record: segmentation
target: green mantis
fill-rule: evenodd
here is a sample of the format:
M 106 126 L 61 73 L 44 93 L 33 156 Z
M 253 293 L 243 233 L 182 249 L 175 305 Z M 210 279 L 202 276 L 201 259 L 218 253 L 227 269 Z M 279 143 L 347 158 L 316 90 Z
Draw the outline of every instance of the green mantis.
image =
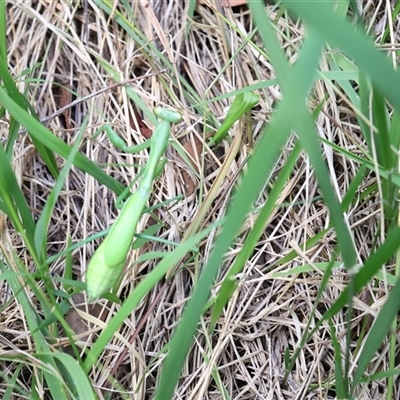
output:
M 179 113 L 156 107 L 153 113 L 162 120 L 157 127 L 150 140 L 150 146 L 151 150 L 149 159 L 137 191 L 126 201 L 120 213 L 111 228 L 109 233 L 106 238 L 97 249 L 89 263 L 86 276 L 87 292 L 90 300 L 93 300 L 101 296 L 111 289 L 117 282 L 122 272 L 132 243 L 136 228 L 152 189 L 153 182 L 155 178 L 160 160 L 168 146 L 171 123 L 177 123 L 182 119 Z M 120 147 L 126 145 L 113 136 L 112 143 Z
M 178 113 L 157 107 L 154 111 L 155 115 L 161 120 L 150 140 L 138 146 L 128 147 L 107 125 L 103 126 L 112 144 L 126 152 L 132 153 L 150 146 L 150 156 L 137 191 L 126 201 L 118 217 L 112 226 L 108 235 L 95 252 L 88 265 L 86 279 L 88 296 L 91 301 L 98 298 L 115 286 L 122 272 L 132 243 L 136 228 L 150 194 L 154 180 L 163 165 L 160 161 L 168 145 L 171 124 L 180 122 L 182 116 Z M 252 93 L 244 93 L 236 97 L 223 123 L 211 140 L 209 145 L 216 145 L 221 142 L 233 124 L 244 114 L 258 103 L 260 97 Z

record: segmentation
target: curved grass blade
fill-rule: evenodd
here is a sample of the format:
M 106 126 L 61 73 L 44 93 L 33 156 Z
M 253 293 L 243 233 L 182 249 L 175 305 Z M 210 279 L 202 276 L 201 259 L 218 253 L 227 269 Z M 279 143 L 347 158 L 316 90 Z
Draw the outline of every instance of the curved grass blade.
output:
M 388 98 L 397 108 L 400 107 L 400 72 L 394 70 L 389 60 L 384 53 L 379 51 L 374 45 L 371 39 L 367 37 L 363 31 L 355 29 L 352 25 L 333 9 L 333 2 L 329 1 L 304 2 L 300 1 L 282 0 L 282 3 L 302 18 L 308 26 L 313 28 L 326 40 L 342 49 L 349 57 L 354 60 L 358 67 L 366 72 L 376 88 Z
M 15 102 L 7 93 L 4 89 L 0 88 L 0 102 L 15 118 L 20 123 L 24 126 L 33 137 L 45 144 L 45 146 L 66 159 L 70 153 L 71 150 L 69 146 L 53 134 L 37 120 L 30 115 Z M 94 163 L 81 153 L 77 153 L 74 162 L 75 166 L 86 172 L 100 182 L 118 194 L 121 194 L 124 189 L 124 186 L 108 175 Z
M 225 253 L 233 241 L 247 213 L 260 190 L 265 184 L 265 179 L 272 167 L 293 126 L 293 120 L 287 117 L 297 106 L 303 102 L 310 88 L 316 73 L 317 62 L 320 54 L 320 41 L 314 37 L 310 40 L 306 40 L 300 58 L 286 84 L 288 88 L 295 88 L 295 90 L 287 91 L 283 97 L 283 101 L 277 109 L 273 123 L 266 130 L 249 163 L 248 169 L 240 187 L 232 201 L 228 213 L 226 222 L 216 242 L 207 264 L 204 268 L 191 298 L 185 308 L 182 319 L 170 343 L 171 349 L 164 362 L 155 400 L 164 400 L 171 399 L 183 364 L 193 338 L 203 308 L 207 301 L 211 286 L 217 274 Z M 249 3 L 252 10 L 255 3 Z
M 354 376 L 351 389 L 351 395 L 354 395 L 355 388 L 360 382 L 370 362 L 381 345 L 390 329 L 390 326 L 398 313 L 400 306 L 400 279 L 398 279 L 395 286 L 390 291 L 388 298 L 377 316 L 365 342 L 362 350 Z
M 46 258 L 47 236 L 48 225 L 52 215 L 52 213 L 58 197 L 63 187 L 65 181 L 74 161 L 75 157 L 78 153 L 80 143 L 86 128 L 89 116 L 87 116 L 83 123 L 67 158 L 64 166 L 58 177 L 54 186 L 50 193 L 37 223 L 34 236 L 36 253 L 41 255 L 41 260 L 43 260 L 40 267 L 45 267 L 44 259 Z
M 59 364 L 64 376 L 69 384 L 68 386 L 74 395 L 75 398 L 81 400 L 96 400 L 97 398 L 94 393 L 86 373 L 82 369 L 78 363 L 68 354 L 57 352 L 57 353 L 48 354 L 57 360 Z

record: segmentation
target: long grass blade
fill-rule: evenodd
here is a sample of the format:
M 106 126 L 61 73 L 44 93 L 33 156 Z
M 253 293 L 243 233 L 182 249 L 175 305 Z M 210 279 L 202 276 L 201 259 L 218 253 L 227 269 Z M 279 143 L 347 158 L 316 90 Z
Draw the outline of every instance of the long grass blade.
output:
M 387 299 L 374 322 L 363 347 L 352 384 L 352 396 L 357 386 L 360 382 L 370 362 L 381 345 L 385 337 L 389 331 L 390 326 L 392 323 L 393 319 L 397 314 L 400 307 L 400 279 L 398 279 L 395 286 L 391 289 Z
M 265 183 L 265 178 L 270 170 L 290 132 L 293 122 L 287 117 L 294 106 L 304 101 L 316 73 L 317 62 L 320 52 L 320 43 L 313 41 L 306 41 L 302 53 L 287 82 L 287 87 L 298 87 L 294 90 L 287 92 L 276 113 L 273 123 L 266 130 L 249 164 L 248 170 L 238 191 L 233 199 L 227 215 L 227 220 L 222 231 L 216 240 L 215 246 L 205 267 L 189 302 L 186 307 L 181 321 L 171 341 L 171 350 L 165 359 L 155 400 L 166 400 L 171 398 L 185 358 L 189 349 L 196 327 L 204 306 L 208 299 L 210 288 L 217 274 L 225 253 L 232 242 L 243 221 L 245 216 L 260 190 Z M 304 74 L 304 68 L 310 66 L 310 60 L 314 61 L 312 73 Z M 302 77 L 301 84 L 297 78 L 298 72 Z
M 61 140 L 55 136 L 37 120 L 31 116 L 23 109 L 8 95 L 4 89 L 0 88 L 0 101 L 15 118 L 38 140 L 45 143 L 46 147 L 65 158 L 69 156 L 71 150 L 69 146 Z M 121 194 L 124 189 L 123 185 L 122 185 L 102 171 L 98 166 L 82 154 L 78 153 L 75 158 L 74 165 L 86 172 L 118 194 Z
M 355 30 L 351 23 L 343 19 L 341 15 L 334 11 L 332 1 L 303 2 L 299 1 L 282 0 L 289 10 L 291 10 L 301 17 L 304 22 L 310 27 L 312 27 L 326 40 L 342 49 L 348 57 L 354 60 L 358 67 L 366 72 L 376 88 L 388 98 L 396 107 L 400 107 L 400 73 L 394 70 L 390 63 L 389 59 L 381 52 L 376 49 L 371 39 L 366 36 L 365 33 L 359 30 Z
M 209 330 L 212 332 L 218 319 L 222 313 L 223 309 L 227 304 L 238 284 L 238 280 L 234 277 L 241 272 L 246 262 L 251 255 L 256 244 L 265 228 L 265 225 L 275 206 L 281 192 L 299 156 L 301 149 L 300 145 L 297 143 L 287 160 L 285 165 L 269 193 L 268 198 L 258 216 L 253 228 L 246 239 L 242 249 L 229 270 L 223 282 L 219 293 L 216 299 L 212 312 Z

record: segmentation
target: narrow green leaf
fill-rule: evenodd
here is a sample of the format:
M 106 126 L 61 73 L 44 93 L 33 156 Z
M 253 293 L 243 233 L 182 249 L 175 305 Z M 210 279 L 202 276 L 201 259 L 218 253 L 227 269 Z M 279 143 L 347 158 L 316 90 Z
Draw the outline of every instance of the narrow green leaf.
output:
M 19 376 L 24 365 L 22 362 L 16 368 L 11 378 L 6 375 L 7 371 L 0 371 L 0 376 L 1 380 L 5 383 L 7 388 L 3 394 L 2 400 L 11 400 L 16 398 L 14 392 L 18 392 L 22 397 L 29 398 L 29 393 L 25 391 L 21 385 L 18 385 L 17 382 Z
M 10 97 L 25 111 L 29 110 L 34 117 L 38 120 L 36 113 L 27 100 L 18 90 L 13 78 L 10 74 L 8 69 L 7 54 L 7 45 L 5 39 L 7 37 L 5 31 L 3 32 L 7 25 L 5 24 L 6 16 L 5 2 L 0 2 L 0 27 L 0 77 Z M 34 137 L 32 137 L 33 143 L 47 166 L 55 178 L 58 173 L 58 168 L 54 156 L 41 141 Z M 5 151 L 10 161 L 14 143 L 18 135 L 18 131 L 20 126 L 18 118 L 13 115 L 12 116 L 9 127 L 9 135 Z
M 361 380 L 370 362 L 381 345 L 385 338 L 394 319 L 397 315 L 400 308 L 400 279 L 398 279 L 395 286 L 390 291 L 387 299 L 374 322 L 372 327 L 365 342 L 359 359 L 357 368 L 354 375 L 351 394 L 353 395 L 356 387 Z
M 335 392 L 337 399 L 347 399 L 348 397 L 347 389 L 345 384 L 345 380 L 343 378 L 342 357 L 341 348 L 337 339 L 336 331 L 333 324 L 331 320 L 329 320 L 330 335 L 332 342 L 334 350 L 334 354 L 335 372 L 334 370 L 335 378 Z
M 5 60 L 7 56 L 7 43 L 6 39 L 7 37 L 6 30 L 7 26 L 6 19 L 6 2 L 0 2 L 0 58 L 1 60 Z
M 271 62 L 274 67 L 274 70 L 277 77 L 277 80 L 281 87 L 285 84 L 285 82 L 289 77 L 290 71 L 289 64 L 283 49 L 277 38 L 271 23 L 265 12 L 265 4 L 261 1 L 250 1 L 249 6 L 253 18 L 257 26 L 264 44 L 268 50 L 268 54 Z
M 35 333 L 31 333 L 36 330 L 39 321 L 37 313 L 33 308 L 30 300 L 27 296 L 25 291 L 21 289 L 20 281 L 16 278 L 10 277 L 7 281 L 24 313 L 23 314 L 32 336 L 35 346 L 36 353 L 46 354 L 40 357 L 43 362 L 51 367 L 55 371 L 59 371 L 55 363 L 54 358 L 50 355 L 51 351 L 48 343 L 42 332 L 38 331 Z M 62 400 L 63 399 L 69 399 L 62 384 L 58 379 L 54 379 L 54 374 L 50 373 L 46 368 L 43 372 L 46 382 L 50 390 L 51 397 Z M 0 268 L 1 272 L 7 272 L 7 269 L 3 262 L 0 261 Z
M 238 284 L 238 280 L 234 277 L 241 272 L 246 262 L 251 255 L 258 240 L 265 229 L 265 225 L 273 210 L 285 184 L 292 171 L 301 151 L 301 146 L 297 143 L 292 151 L 272 188 L 264 205 L 257 219 L 244 244 L 242 249 L 236 258 L 232 266 L 229 270 L 223 282 L 215 302 L 212 312 L 209 331 L 212 332 L 218 319 L 222 313 L 224 307 L 226 306 Z
M 190 29 L 194 14 L 196 6 L 196 0 L 189 0 L 189 6 L 187 12 L 187 19 L 185 31 L 185 39 L 187 39 Z
M 15 176 L 8 159 L 1 144 L 0 145 L 0 197 L 1 203 L 0 208 L 10 219 L 14 227 L 22 236 L 26 245 L 31 253 L 32 257 L 36 260 L 39 260 L 39 255 L 35 252 L 34 241 L 34 236 L 35 224 L 31 214 L 31 211 L 21 190 Z
M 265 184 L 265 180 L 292 128 L 293 120 L 287 117 L 296 106 L 304 102 L 315 76 L 318 59 L 320 52 L 320 42 L 314 40 L 306 40 L 299 60 L 289 75 L 286 84 L 287 88 L 295 88 L 295 90 L 288 90 L 283 97 L 282 103 L 278 106 L 273 123 L 266 130 L 249 163 L 247 172 L 238 191 L 235 195 L 228 210 L 227 219 L 221 232 L 217 238 L 214 247 L 207 263 L 204 268 L 190 300 L 185 308 L 182 319 L 171 341 L 171 349 L 164 362 L 155 400 L 166 400 L 171 399 L 183 364 L 193 338 L 200 316 L 209 296 L 210 288 L 217 274 L 225 253 L 233 242 L 236 235 L 247 213 L 260 190 Z M 252 9 L 254 2 L 250 2 L 248 6 Z M 304 71 L 311 66 L 311 71 Z M 300 120 L 305 116 L 299 116 Z
M 66 379 L 69 384 L 69 388 L 74 395 L 75 399 L 80 400 L 98 400 L 94 393 L 92 387 L 86 374 L 78 363 L 70 355 L 65 353 L 58 352 L 56 353 L 52 353 L 47 355 L 48 357 L 52 357 L 59 361 L 60 365 L 60 369 L 63 371 L 63 375 Z
M 73 263 L 72 252 L 70 249 L 72 245 L 72 241 L 70 236 L 68 236 L 67 241 L 67 245 L 65 259 L 65 265 L 63 277 L 66 281 L 72 280 L 73 276 Z M 64 285 L 64 289 L 69 292 L 70 287 L 71 286 L 66 283 Z
M 48 314 L 44 320 L 39 324 L 38 325 L 35 330 L 34 330 L 30 333 L 35 333 L 42 330 L 47 328 L 48 327 L 52 324 L 57 322 L 58 321 L 58 317 L 54 311 L 54 309 L 52 312 Z M 63 300 L 63 301 L 57 304 L 57 312 L 61 314 L 61 315 L 65 315 L 70 308 L 71 308 L 71 303 L 67 300 Z
M 384 53 L 378 50 L 371 39 L 367 37 L 363 31 L 354 29 L 352 25 L 333 9 L 333 2 L 321 1 L 306 2 L 302 1 L 282 0 L 282 3 L 302 18 L 307 25 L 314 28 L 319 34 L 323 38 L 341 49 L 347 54 L 349 58 L 354 60 L 358 67 L 366 72 L 376 88 L 388 98 L 396 107 L 400 107 L 400 91 L 399 89 L 400 75 L 399 71 L 394 70 L 389 60 Z
M 154 235 L 161 229 L 162 225 L 160 224 L 155 224 L 150 226 L 146 229 L 139 235 L 136 235 L 136 239 L 134 241 L 132 245 L 132 249 L 138 249 L 145 245 L 149 240 L 148 237 Z
M 400 227 L 395 227 L 381 247 L 374 253 L 370 255 L 354 278 L 354 293 L 356 294 L 377 274 L 384 264 L 388 262 L 392 256 L 400 248 Z M 345 307 L 348 300 L 349 288 L 345 288 L 339 297 L 323 316 L 310 333 L 309 337 L 316 332 L 323 322 L 331 318 Z
M 366 172 L 366 166 L 362 165 L 355 176 L 356 177 L 353 177 L 351 181 L 348 189 L 345 195 L 342 200 L 341 207 L 343 212 L 349 211 L 348 210 L 355 198 L 357 192 L 363 179 L 365 178 Z
M 4 89 L 0 88 L 0 101 L 7 109 L 30 133 L 33 137 L 42 142 L 51 150 L 67 159 L 71 149 L 68 145 L 54 135 L 38 121 L 30 115 L 24 110 L 8 95 Z M 78 153 L 75 158 L 74 165 L 86 172 L 118 194 L 120 194 L 124 189 L 123 185 L 118 182 L 114 179 L 110 177 L 105 173 L 95 164 L 82 154 Z
M 42 255 L 41 259 L 43 260 L 46 258 L 47 236 L 47 232 L 49 223 L 55 206 L 60 193 L 62 191 L 64 183 L 78 153 L 79 147 L 88 122 L 88 115 L 84 121 L 75 140 L 75 142 L 71 149 L 64 166 L 61 172 L 57 178 L 57 180 L 50 193 L 37 223 L 35 231 L 35 248 L 37 253 Z

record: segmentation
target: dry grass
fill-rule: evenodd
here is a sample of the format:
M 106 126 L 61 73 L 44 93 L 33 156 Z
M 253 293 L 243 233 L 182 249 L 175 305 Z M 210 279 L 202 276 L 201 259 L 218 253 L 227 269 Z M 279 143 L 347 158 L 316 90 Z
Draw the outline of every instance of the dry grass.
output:
M 105 60 L 116 70 L 121 81 L 144 76 L 130 86 L 148 107 L 164 104 L 184 110 L 184 122 L 174 128 L 174 135 L 179 142 L 200 140 L 204 147 L 194 171 L 170 148 L 168 168 L 156 184 L 151 201 L 155 204 L 181 194 L 185 197 L 169 207 L 163 207 L 152 219 L 146 214 L 138 227 L 141 232 L 159 217 L 164 227 L 157 233 L 161 238 L 177 242 L 198 222 L 199 207 L 207 198 L 216 179 L 220 179 L 217 194 L 205 217 L 208 223 L 224 215 L 228 198 L 249 155 L 249 146 L 243 142 L 229 159 L 230 147 L 226 142 L 213 152 L 203 143 L 203 117 L 187 107 L 182 87 L 172 83 L 178 74 L 184 76 L 201 98 L 211 98 L 274 76 L 269 63 L 257 49 L 244 41 L 232 26 L 246 35 L 254 29 L 246 8 L 222 9 L 200 4 L 186 39 L 185 2 L 156 1 L 154 11 L 159 27 L 150 12 L 135 1 L 132 12 L 136 25 L 175 65 L 175 76 L 145 76 L 159 70 L 158 61 L 147 56 L 117 24 L 89 0 L 87 13 L 74 2 L 38 1 L 10 2 L 8 9 L 8 43 L 11 74 L 18 79 L 18 87 L 31 101 L 42 120 L 76 98 L 86 96 L 115 83 L 99 60 Z M 221 393 L 211 375 L 211 368 L 217 370 L 220 380 L 234 399 L 334 399 L 327 388 L 334 371 L 333 350 L 328 327 L 324 325 L 302 350 L 286 386 L 281 387 L 285 349 L 293 350 L 300 341 L 310 318 L 318 319 L 337 296 L 348 278 L 343 269 L 335 270 L 316 312 L 311 314 L 324 272 L 317 267 L 311 272 L 277 278 L 272 275 L 301 265 L 330 261 L 336 238 L 331 231 L 308 250 L 302 244 L 329 224 L 326 206 L 319 198 L 319 191 L 307 158 L 303 156 L 297 165 L 264 234 L 245 268 L 241 283 L 212 336 L 207 333 L 207 315 L 199 327 L 197 336 L 184 367 L 175 399 L 221 399 Z M 167 285 L 160 284 L 138 307 L 111 342 L 102 359 L 104 367 L 111 370 L 120 363 L 115 376 L 134 399 L 149 399 L 154 391 L 161 359 L 158 355 L 169 340 L 193 285 L 212 245 L 214 234 L 202 244 L 198 257 L 183 266 Z M 134 155 L 122 154 L 110 145 L 104 133 L 92 140 L 92 135 L 107 120 L 130 145 L 143 141 L 137 107 L 129 100 L 123 85 L 81 103 L 48 122 L 49 129 L 69 143 L 87 116 L 88 126 L 81 149 L 89 158 L 105 165 L 105 170 L 127 186 L 146 162 L 147 152 Z M 117 215 L 114 195 L 78 169 L 72 169 L 55 211 L 50 229 L 50 255 L 66 249 L 68 237 L 75 243 L 107 228 Z M 366 146 L 355 123 L 353 110 L 343 101 L 339 90 L 319 80 L 315 87 L 313 102 L 318 104 L 329 95 L 316 122 L 319 134 L 356 154 Z M 40 213 L 54 181 L 35 152 L 27 136 L 21 135 L 15 150 L 15 168 L 34 214 Z M 362 261 L 371 253 L 379 220 L 379 205 L 372 195 L 369 201 L 362 201 L 347 215 Z M 33 351 L 22 313 L 11 301 L 1 316 L 1 352 L 28 352 Z M 338 196 L 346 192 L 357 168 L 353 162 L 325 148 L 325 155 Z M 383 286 L 367 288 L 355 307 L 359 313 L 353 322 L 353 337 L 357 338 L 368 315 L 377 312 L 387 294 Z M 303 31 L 302 27 L 282 17 L 277 24 L 283 34 L 281 40 L 290 61 L 295 62 Z M 253 115 L 253 138 L 255 142 L 271 111 L 274 100 L 280 96 L 278 86 L 259 92 L 263 99 Z M 152 267 L 153 260 L 135 265 L 125 276 L 121 292 L 122 299 Z M 84 276 L 87 263 L 95 248 L 93 243 L 74 251 L 73 260 L 76 277 Z M 249 217 L 235 245 L 227 256 L 219 278 L 223 278 L 252 226 L 254 217 Z M 387 10 L 366 4 L 365 14 L 378 34 Z M 3 249 L 9 242 L 29 266 L 29 258 L 18 236 L 8 227 Z M 209 103 L 209 112 L 221 121 L 227 110 L 228 100 Z M 167 245 L 156 243 L 147 245 L 132 253 L 131 263 L 150 250 L 170 250 Z M 345 348 L 345 329 L 343 315 L 339 312 L 334 321 L 339 342 Z M 71 320 L 89 319 L 96 332 L 108 321 L 85 312 Z M 90 377 L 104 396 L 108 370 Z M 362 395 L 362 399 L 379 399 L 383 391 L 376 382 Z M 186 171 L 196 183 L 196 191 L 188 196 L 185 192 L 187 180 L 181 171 Z M 294 260 L 282 265 L 278 262 L 293 249 L 298 253 Z M 237 123 L 229 134 L 240 137 L 247 127 Z M 31 374 L 26 366 L 25 380 L 17 383 L 29 390 Z M 271 175 L 275 177 L 287 157 L 285 150 Z M 63 264 L 62 260 L 52 265 L 52 273 L 61 275 Z M 362 184 L 366 189 L 375 182 L 372 176 Z M 382 348 L 380 365 L 384 364 L 386 350 Z M 31 70 L 29 84 L 23 72 Z M 11 298 L 2 293 L 3 304 Z M 224 167 L 227 171 L 222 178 L 218 174 Z M 1 368 L 16 368 L 11 362 Z M 232 61 L 232 56 L 240 47 L 240 51 Z M 84 339 L 89 346 L 91 339 Z

